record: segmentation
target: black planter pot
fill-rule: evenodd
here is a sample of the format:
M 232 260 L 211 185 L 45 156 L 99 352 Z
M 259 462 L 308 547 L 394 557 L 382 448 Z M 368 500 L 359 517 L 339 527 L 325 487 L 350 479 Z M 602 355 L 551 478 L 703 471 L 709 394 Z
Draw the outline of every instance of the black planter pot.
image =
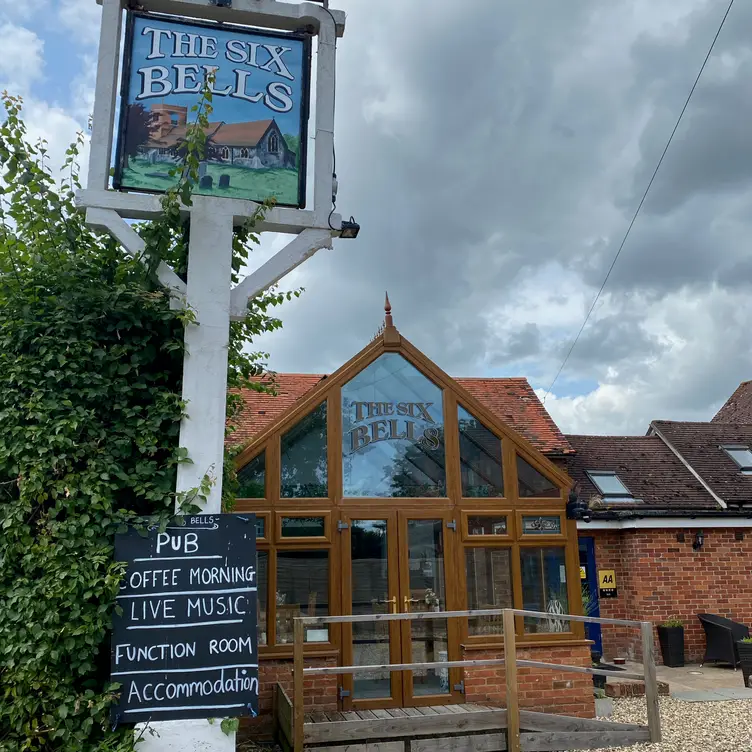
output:
M 741 665 L 745 687 L 752 687 L 752 642 L 737 642 L 737 647 Z
M 681 667 L 685 665 L 684 648 L 684 627 L 668 627 L 659 625 L 657 628 L 662 656 L 664 665 L 670 667 Z

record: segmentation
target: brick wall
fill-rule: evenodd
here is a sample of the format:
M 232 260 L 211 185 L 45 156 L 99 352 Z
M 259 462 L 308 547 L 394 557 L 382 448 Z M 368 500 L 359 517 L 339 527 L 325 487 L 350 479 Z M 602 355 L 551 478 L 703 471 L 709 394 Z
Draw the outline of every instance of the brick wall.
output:
M 272 733 L 272 700 L 277 682 L 282 685 L 291 700 L 293 696 L 292 661 L 288 660 L 265 661 L 260 662 L 259 671 L 259 718 L 243 720 L 241 736 L 255 739 L 270 737 Z M 337 675 L 312 675 L 304 678 L 304 701 L 306 713 L 313 710 L 324 711 L 336 711 L 338 704 Z M 318 659 L 306 659 L 305 667 L 338 665 L 336 658 Z
M 518 667 L 519 704 L 522 709 L 583 717 L 594 717 L 593 681 L 590 676 L 569 672 L 523 667 Z M 506 695 L 505 671 L 503 666 L 483 666 L 465 669 L 466 702 L 489 703 L 505 705 Z M 580 666 L 591 666 L 590 649 L 588 645 L 576 646 L 521 648 L 517 651 L 517 658 Z M 462 659 L 503 658 L 503 649 L 492 651 L 467 650 Z
M 744 530 L 744 540 L 738 541 L 735 537 L 737 531 L 731 528 L 704 529 L 705 539 L 703 548 L 697 552 L 692 549 L 695 529 L 594 531 L 597 569 L 615 569 L 619 596 L 614 599 L 600 599 L 600 612 L 603 617 L 648 620 L 656 624 L 671 616 L 684 620 L 686 660 L 694 662 L 701 661 L 705 647 L 705 635 L 696 614 L 704 612 L 715 613 L 752 626 L 752 530 Z M 603 625 L 604 654 L 609 658 L 616 656 L 641 657 L 638 630 Z M 684 532 L 685 542 L 677 542 L 677 535 Z M 656 634 L 657 660 L 661 661 Z

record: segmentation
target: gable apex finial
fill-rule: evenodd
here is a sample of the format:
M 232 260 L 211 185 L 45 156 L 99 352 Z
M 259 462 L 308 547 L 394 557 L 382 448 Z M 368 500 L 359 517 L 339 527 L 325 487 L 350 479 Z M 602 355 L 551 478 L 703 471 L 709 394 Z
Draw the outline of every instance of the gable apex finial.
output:
M 386 292 L 384 309 L 385 311 L 385 327 L 394 327 L 391 311 L 392 310 L 390 300 L 389 302 L 388 292 Z

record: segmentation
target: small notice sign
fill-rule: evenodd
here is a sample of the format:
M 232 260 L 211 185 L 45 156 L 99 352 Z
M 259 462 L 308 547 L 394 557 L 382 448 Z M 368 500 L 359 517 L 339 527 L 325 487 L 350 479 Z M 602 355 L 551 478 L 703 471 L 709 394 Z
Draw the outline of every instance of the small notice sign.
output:
M 599 596 L 602 598 L 610 598 L 617 597 L 617 586 L 615 570 L 599 570 L 598 574 L 599 584 Z
M 162 532 L 151 530 L 145 538 L 134 528 L 116 537 L 115 557 L 129 564 L 117 598 L 123 613 L 114 619 L 111 653 L 111 677 L 121 684 L 120 700 L 111 713 L 113 723 L 254 715 L 258 714 L 257 597 L 255 515 L 218 514 L 179 517 Z
M 580 573 L 580 579 L 582 580 L 586 580 L 587 578 L 586 569 L 583 565 L 579 567 Z

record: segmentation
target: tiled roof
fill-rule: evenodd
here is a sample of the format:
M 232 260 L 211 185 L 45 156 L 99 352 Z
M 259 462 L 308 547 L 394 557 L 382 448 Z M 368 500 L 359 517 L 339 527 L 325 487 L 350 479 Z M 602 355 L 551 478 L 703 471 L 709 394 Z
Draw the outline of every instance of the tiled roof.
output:
M 752 381 L 746 381 L 741 383 L 732 395 L 714 417 L 712 423 L 721 423 L 752 424 Z
M 727 444 L 738 444 L 752 447 L 752 425 L 714 422 L 706 423 L 662 421 L 653 421 L 652 425 L 675 448 L 700 476 L 711 490 L 730 505 L 752 504 L 752 476 L 743 475 L 736 464 L 720 447 Z
M 613 508 L 639 508 L 719 509 L 719 505 L 660 438 L 656 436 L 597 436 L 567 435 L 567 439 L 576 452 L 568 460 L 568 470 L 571 476 L 580 487 L 580 495 L 585 500 L 601 496 L 600 492 L 587 475 L 586 471 L 613 471 L 639 502 L 612 502 L 609 506 Z
M 245 405 L 236 423 L 236 430 L 227 438 L 227 443 L 233 445 L 246 445 L 252 437 L 258 434 L 298 400 L 307 393 L 326 376 L 311 374 L 276 374 L 274 380 L 276 395 L 244 389 L 241 393 Z M 262 383 L 270 383 L 270 379 L 264 379 Z
M 572 448 L 552 419 L 526 379 L 527 378 L 455 378 L 456 381 L 500 420 L 515 430 L 531 442 L 540 451 L 553 454 L 568 454 L 572 452 Z
M 219 129 L 213 136 L 213 142 L 217 144 L 230 146 L 255 147 L 274 121 L 270 119 L 235 123 L 223 123 Z
M 525 378 L 456 378 L 457 382 L 503 422 L 524 436 L 540 451 L 551 454 L 570 454 L 572 449 L 541 403 L 534 391 Z M 245 444 L 317 384 L 325 376 L 305 374 L 280 374 L 276 375 L 276 396 L 248 390 L 242 392 L 245 407 L 238 420 L 238 428 L 227 441 L 232 444 Z

